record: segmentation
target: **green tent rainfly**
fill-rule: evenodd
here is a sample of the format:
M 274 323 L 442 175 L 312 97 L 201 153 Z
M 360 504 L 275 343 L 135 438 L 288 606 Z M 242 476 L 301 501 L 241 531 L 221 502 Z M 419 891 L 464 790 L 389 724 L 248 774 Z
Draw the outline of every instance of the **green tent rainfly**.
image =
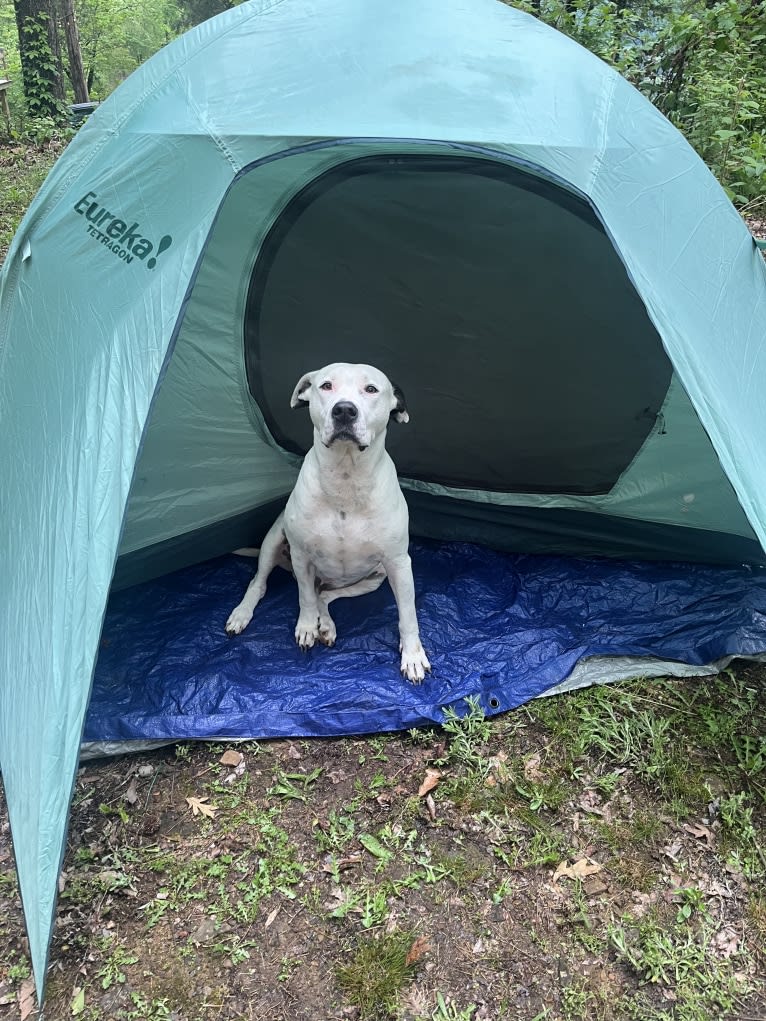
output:
M 426 535 L 431 514 L 454 519 L 453 534 L 481 538 L 488 521 L 526 548 L 761 563 L 766 535 L 766 270 L 752 238 L 716 181 L 680 134 L 617 73 L 564 36 L 495 0 L 357 2 L 353 0 L 251 0 L 191 31 L 146 62 L 95 112 L 59 160 L 16 233 L 0 288 L 0 667 L 0 757 L 36 979 L 42 988 L 71 793 L 106 600 L 113 580 L 132 582 L 252 540 L 253 520 L 291 488 L 308 426 L 287 410 L 287 396 L 302 371 L 336 359 L 378 363 L 419 397 L 419 441 L 393 451 Z

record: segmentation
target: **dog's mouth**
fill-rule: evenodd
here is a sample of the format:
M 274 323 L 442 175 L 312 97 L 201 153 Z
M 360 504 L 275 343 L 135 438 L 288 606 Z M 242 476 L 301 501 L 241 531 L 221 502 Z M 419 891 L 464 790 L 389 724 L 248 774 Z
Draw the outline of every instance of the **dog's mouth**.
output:
M 351 442 L 358 446 L 359 451 L 363 451 L 367 449 L 367 445 L 360 443 L 358 438 L 351 429 L 341 428 L 334 432 L 325 446 L 329 448 L 335 441 Z

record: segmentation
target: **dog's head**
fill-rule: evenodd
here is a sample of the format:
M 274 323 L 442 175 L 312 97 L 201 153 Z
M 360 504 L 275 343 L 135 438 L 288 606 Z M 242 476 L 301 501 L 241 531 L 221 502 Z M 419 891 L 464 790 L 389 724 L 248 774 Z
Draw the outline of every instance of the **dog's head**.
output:
M 377 437 L 384 434 L 390 418 L 403 423 L 409 420 L 402 392 L 379 369 L 363 364 L 336 363 L 303 375 L 294 389 L 291 401 L 292 408 L 308 407 L 313 424 L 321 442 L 328 448 L 337 442 L 351 442 L 363 450 L 370 446 Z

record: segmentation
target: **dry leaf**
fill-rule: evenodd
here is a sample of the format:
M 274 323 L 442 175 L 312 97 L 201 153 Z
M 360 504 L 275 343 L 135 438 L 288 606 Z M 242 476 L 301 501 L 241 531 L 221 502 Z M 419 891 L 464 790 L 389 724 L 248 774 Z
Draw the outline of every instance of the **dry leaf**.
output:
M 441 771 L 429 768 L 430 769 L 426 769 L 425 777 L 418 790 L 418 796 L 423 797 L 436 787 L 442 777 Z
M 715 838 L 713 832 L 707 827 L 701 824 L 692 824 L 684 823 L 682 829 L 697 839 L 704 840 L 709 848 L 714 847 Z
M 238 767 L 244 758 L 241 752 L 234 749 L 227 749 L 223 754 L 219 760 L 219 763 L 231 767 Z
M 347 857 L 341 858 L 334 862 L 324 863 L 322 866 L 322 871 L 329 874 L 333 874 L 337 871 L 339 872 L 347 870 L 353 866 L 361 863 L 362 859 L 361 855 L 352 855 Z
M 208 800 L 207 796 L 199 798 L 193 796 L 185 798 L 187 803 L 191 809 L 194 816 L 200 814 L 209 818 L 214 818 L 215 814 L 218 810 L 218 806 L 211 805 L 206 803 Z
M 276 918 L 281 909 L 281 906 L 277 906 L 271 911 L 266 920 L 264 927 L 266 930 L 270 927 Z
M 405 964 L 410 965 L 419 961 L 431 948 L 424 936 L 420 936 L 415 939 L 408 952 L 406 957 Z
M 713 938 L 712 943 L 715 950 L 721 957 L 728 958 L 737 953 L 741 942 L 740 938 L 733 928 L 727 926 L 718 932 Z
M 603 870 L 603 866 L 586 858 L 582 858 L 570 865 L 566 860 L 560 863 L 556 869 L 553 878 L 553 884 L 557 883 L 562 877 L 573 879 L 582 879 Z
M 436 818 L 436 807 L 435 802 L 431 794 L 428 794 L 425 799 L 426 806 L 430 817 L 433 822 Z
M 20 1012 L 20 1021 L 25 1021 L 35 1010 L 35 989 L 33 980 L 27 979 L 21 985 L 18 995 L 18 1001 Z
M 683 844 L 682 840 L 678 839 L 662 849 L 662 853 L 676 863 L 683 848 Z
M 540 769 L 541 757 L 539 753 L 535 753 L 526 757 L 523 764 L 523 770 L 526 779 L 535 782 L 544 779 L 544 774 Z
M 608 810 L 605 810 L 602 800 L 596 792 L 590 789 L 588 789 L 583 792 L 579 802 L 579 807 L 588 814 L 594 814 L 600 816 L 608 817 Z
M 130 784 L 123 797 L 126 802 L 131 805 L 135 805 L 138 800 L 139 800 L 137 791 L 135 778 L 132 778 Z

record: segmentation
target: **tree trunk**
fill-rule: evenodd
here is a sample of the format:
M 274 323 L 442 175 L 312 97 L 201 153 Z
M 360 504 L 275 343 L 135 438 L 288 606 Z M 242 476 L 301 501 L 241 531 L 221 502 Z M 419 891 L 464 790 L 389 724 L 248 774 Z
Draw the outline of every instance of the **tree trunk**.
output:
M 74 93 L 74 99 L 76 103 L 89 103 L 89 93 L 83 66 L 78 30 L 74 8 L 74 0 L 60 0 L 63 16 L 65 35 L 69 60 L 70 75 Z
M 64 74 L 64 66 L 61 53 L 60 28 L 61 23 L 57 0 L 47 0 L 50 11 L 50 19 L 49 39 L 54 63 L 57 84 L 55 94 L 57 99 L 63 104 L 66 99 L 66 94 Z
M 55 27 L 49 0 L 14 0 L 14 5 L 18 32 L 23 84 L 27 107 L 31 116 L 48 116 L 58 120 L 61 115 L 60 97 L 64 94 L 54 55 L 56 50 Z

